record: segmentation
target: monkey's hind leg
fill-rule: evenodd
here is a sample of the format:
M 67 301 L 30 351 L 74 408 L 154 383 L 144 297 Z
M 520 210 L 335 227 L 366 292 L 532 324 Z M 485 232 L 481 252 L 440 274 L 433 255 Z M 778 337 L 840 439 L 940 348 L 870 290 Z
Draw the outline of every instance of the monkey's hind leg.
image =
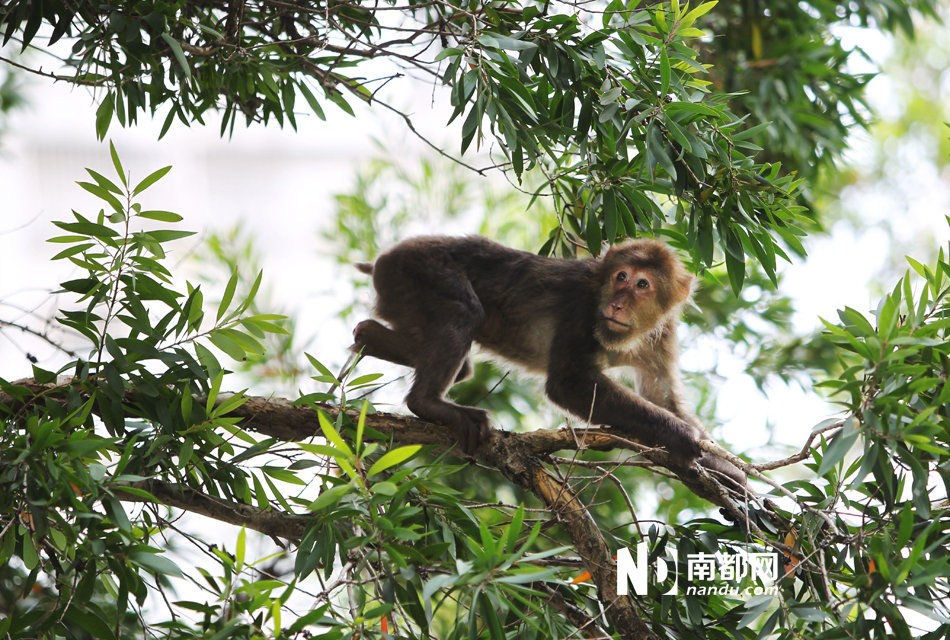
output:
M 411 338 L 386 327 L 377 321 L 372 319 L 360 322 L 354 329 L 354 344 L 349 348 L 352 352 L 374 357 L 408 367 L 415 367 L 412 355 L 416 350 L 415 343 Z M 474 371 L 471 359 L 466 356 L 453 382 L 459 382 L 470 377 Z
M 434 328 L 427 332 L 427 347 L 416 354 L 416 373 L 415 380 L 406 400 L 408 408 L 419 417 L 453 427 L 458 434 L 461 446 L 467 452 L 472 453 L 489 434 L 489 418 L 487 412 L 478 408 L 458 405 L 444 399 L 444 395 L 450 386 L 471 367 L 467 355 L 471 346 L 473 330 L 472 321 L 457 320 L 452 324 Z M 445 314 L 443 318 L 464 318 L 463 313 L 456 316 Z

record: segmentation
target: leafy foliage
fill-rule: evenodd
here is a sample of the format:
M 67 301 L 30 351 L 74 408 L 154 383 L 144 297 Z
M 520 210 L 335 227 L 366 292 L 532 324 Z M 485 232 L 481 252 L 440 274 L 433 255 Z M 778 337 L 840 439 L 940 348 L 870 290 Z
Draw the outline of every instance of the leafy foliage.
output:
M 165 265 L 166 245 L 191 233 L 147 224 L 151 221 L 173 223 L 182 219 L 176 213 L 142 208 L 137 197 L 171 169 L 165 166 L 135 184 L 125 172 L 113 146 L 112 155 L 117 181 L 88 169 L 92 181 L 77 184 L 103 201 L 105 207 L 92 217 L 74 211 L 71 220 L 55 222 L 65 234 L 49 240 L 67 246 L 53 258 L 69 261 L 84 271 L 86 276 L 62 283 L 62 294 L 74 296 L 80 306 L 61 310 L 59 322 L 86 338 L 90 351 L 59 371 L 70 375 L 62 398 L 44 400 L 33 388 L 3 381 L 0 386 L 7 401 L 0 466 L 4 483 L 2 565 L 16 555 L 25 571 L 22 593 L 29 594 L 41 571 L 53 580 L 28 599 L 10 602 L 4 633 L 19 636 L 80 627 L 107 638 L 115 625 L 104 620 L 118 614 L 117 625 L 131 602 L 145 602 L 148 574 L 182 576 L 181 571 L 152 544 L 162 519 L 144 511 L 134 522 L 122 504 L 123 499 L 158 500 L 139 483 L 158 474 L 208 489 L 215 496 L 246 498 L 251 490 L 243 475 L 237 473 L 234 459 L 258 443 L 238 429 L 225 414 L 243 401 L 239 396 L 216 403 L 224 371 L 205 341 L 238 359 L 260 350 L 260 340 L 267 332 L 281 332 L 274 315 L 245 315 L 260 281 L 260 275 L 244 300 L 232 305 L 236 278 L 230 280 L 212 321 L 204 315 L 202 289 L 186 285 L 187 293 L 177 290 Z M 55 387 L 58 374 L 33 367 L 34 383 Z M 109 593 L 116 605 L 104 609 L 90 597 Z M 245 444 L 235 447 L 215 431 L 219 427 Z M 202 394 L 207 401 L 198 404 L 192 394 Z
M 945 594 L 950 574 L 947 570 L 948 508 L 945 498 L 947 477 L 943 470 L 950 459 L 950 390 L 946 387 L 950 318 L 947 254 L 942 250 L 935 263 L 928 266 L 908 258 L 919 279 L 908 273 L 882 301 L 871 319 L 848 307 L 841 311 L 839 324 L 826 323 L 827 332 L 846 368 L 840 376 L 822 383 L 841 399 L 848 416 L 833 437 L 812 453 L 808 467 L 816 473 L 816 480 L 787 483 L 809 508 L 838 514 L 823 521 L 806 512 L 801 521 L 799 545 L 806 557 L 813 557 L 825 565 L 829 577 L 813 583 L 815 601 L 825 603 L 815 621 L 800 620 L 800 629 L 816 631 L 840 622 L 853 635 L 867 637 L 913 637 L 912 625 L 905 617 L 910 610 L 940 625 L 932 637 L 941 637 L 950 627 Z M 843 593 L 834 583 L 845 583 L 853 595 L 829 604 L 821 590 Z M 779 627 L 793 622 L 777 613 Z M 860 455 L 849 454 L 856 445 L 862 446 Z
M 841 21 L 913 32 L 913 11 L 934 15 L 935 0 L 899 2 L 822 2 L 774 7 L 753 3 L 701 3 L 692 7 L 677 2 L 608 2 L 602 11 L 575 2 L 535 3 L 386 2 L 373 8 L 359 3 L 195 3 L 140 2 L 131 5 L 15 0 L 0 10 L 3 43 L 15 39 L 24 48 L 39 41 L 43 26 L 47 48 L 65 38 L 74 44 L 66 63 L 75 73 L 62 79 L 103 89 L 96 127 L 103 137 L 114 118 L 123 125 L 135 123 L 141 110 L 154 114 L 165 108 L 163 134 L 176 118 L 187 125 L 214 109 L 222 111 L 221 132 L 233 131 L 237 118 L 296 126 L 297 104 L 303 101 L 322 119 L 326 99 L 351 114 L 353 100 L 397 112 L 379 92 L 379 86 L 408 73 L 421 73 L 448 89 L 464 152 L 472 143 L 495 139 L 506 160 L 503 168 L 519 180 L 534 166 L 543 170 L 544 182 L 530 190 L 554 196 L 559 220 L 542 250 L 572 254 L 580 245 L 597 255 L 603 242 L 659 230 L 664 224 L 677 223 L 688 239 L 690 251 L 701 265 L 712 265 L 718 243 L 735 292 L 743 285 L 746 255 L 754 256 L 774 283 L 776 258 L 788 259 L 784 247 L 801 254 L 800 237 L 813 223 L 796 200 L 801 182 L 780 167 L 810 174 L 841 152 L 849 125 L 866 123 L 862 91 L 866 78 L 848 73 L 849 52 L 828 25 Z M 370 59 L 385 59 L 396 69 L 393 74 L 365 78 L 357 71 Z M 764 148 L 764 164 L 754 158 Z
M 579 243 L 597 255 L 603 242 L 657 230 L 666 222 L 677 221 L 687 233 L 691 250 L 702 264 L 712 264 L 714 237 L 720 241 L 734 290 L 741 288 L 746 254 L 755 255 L 774 279 L 775 256 L 786 257 L 783 245 L 801 252 L 798 237 L 808 222 L 793 199 L 800 183 L 774 163 L 756 164 L 756 136 L 768 126 L 763 121 L 750 128 L 726 106 L 727 94 L 710 92 L 706 69 L 693 45 L 706 34 L 695 25 L 716 6 L 710 1 L 690 8 L 675 2 L 636 7 L 638 3 L 610 2 L 602 14 L 571 5 L 522 3 L 460 5 L 424 2 L 388 3 L 377 12 L 357 4 L 338 4 L 331 10 L 309 5 L 256 5 L 240 9 L 225 3 L 137 3 L 134 8 L 51 2 L 40 5 L 24 0 L 10 3 L 0 14 L 5 43 L 17 33 L 24 47 L 33 42 L 43 22 L 53 26 L 48 45 L 68 36 L 75 43 L 67 64 L 76 70 L 72 81 L 105 89 L 96 124 L 101 137 L 115 117 L 123 124 L 134 123 L 140 111 L 168 106 L 164 132 L 176 117 L 183 122 L 200 121 L 209 109 L 222 109 L 222 132 L 232 129 L 240 111 L 249 121 L 274 119 L 296 126 L 295 106 L 299 94 L 321 118 L 320 94 L 350 113 L 352 99 L 391 108 L 375 93 L 374 82 L 350 72 L 363 60 L 380 57 L 428 74 L 449 89 L 454 119 L 461 119 L 461 151 L 489 136 L 500 142 L 508 170 L 519 180 L 532 166 L 541 168 L 545 177 L 542 190 L 555 197 L 560 219 L 543 251 L 573 252 Z
M 501 478 L 506 459 L 484 467 L 455 463 L 428 442 L 397 446 L 395 434 L 412 439 L 412 421 L 382 417 L 359 397 L 381 385 L 378 374 L 335 373 L 311 356 L 316 380 L 336 388 L 287 401 L 222 392 L 234 379 L 218 359 L 222 353 L 241 371 L 264 363 L 266 347 L 289 350 L 286 321 L 254 301 L 263 281 L 215 242 L 211 252 L 228 273 L 221 288 L 178 281 L 168 266 L 168 247 L 186 236 L 177 214 L 141 205 L 141 197 L 169 168 L 132 182 L 113 147 L 114 178 L 93 170 L 79 186 L 101 200 L 102 210 L 57 221 L 59 255 L 82 273 L 61 285 L 59 322 L 85 341 L 58 372 L 33 368 L 32 379 L 0 382 L 0 634 L 11 638 L 224 637 L 561 638 L 580 634 L 736 638 L 940 638 L 950 634 L 946 467 L 950 464 L 950 393 L 947 389 L 950 265 L 943 251 L 929 265 L 917 261 L 871 315 L 845 308 L 819 341 L 785 332 L 790 302 L 765 291 L 781 277 L 776 258 L 802 252 L 801 237 L 816 226 L 795 171 L 812 178 L 836 157 L 850 128 L 864 125 L 863 83 L 846 69 L 849 56 L 830 25 L 843 21 L 911 32 L 913 12 L 933 13 L 933 0 L 799 4 L 639 2 L 384 3 L 107 3 L 13 0 L 0 6 L 0 33 L 23 50 L 70 42 L 66 80 L 99 90 L 98 133 L 104 137 L 112 120 L 129 126 L 143 111 L 190 124 L 218 109 L 225 134 L 238 120 L 295 124 L 303 101 L 320 118 L 328 100 L 348 112 L 358 103 L 394 111 L 377 88 L 396 74 L 367 78 L 365 61 L 376 58 L 427 75 L 447 89 L 461 149 L 493 148 L 503 171 L 527 193 L 493 201 L 521 215 L 528 206 L 549 238 L 541 250 L 573 255 L 628 235 L 662 233 L 712 279 L 729 280 L 735 298 L 722 286 L 705 289 L 691 323 L 705 330 L 726 325 L 722 339 L 742 346 L 758 377 L 823 370 L 822 387 L 842 403 L 842 419 L 818 425 L 800 455 L 747 468 L 770 496 L 748 495 L 749 518 L 729 524 L 710 517 L 692 485 L 648 492 L 674 497 L 655 511 L 670 522 L 645 522 L 636 507 L 656 466 L 623 448 L 582 451 L 588 431 L 574 430 L 573 455 L 550 451 Z M 651 582 L 647 593 L 622 602 L 600 578 L 615 552 L 645 541 L 651 558 L 703 554 L 721 568 L 740 553 L 778 553 L 783 562 L 774 593 L 688 592 L 699 580 L 680 575 L 680 595 Z M 341 196 L 336 236 L 348 259 L 418 218 L 406 207 L 390 214 L 370 193 L 400 170 L 380 164 L 355 197 Z M 412 187 L 466 216 L 464 185 L 448 176 L 445 197 L 433 188 L 447 174 L 429 164 Z M 508 384 L 490 399 L 496 411 L 517 420 L 533 390 Z M 464 393 L 469 401 L 491 390 L 501 373 L 483 366 Z M 487 226 L 531 246 L 543 233 L 514 229 L 502 214 Z M 201 518 L 236 526 L 227 533 L 208 533 Z M 580 541 L 570 517 L 578 512 L 591 527 Z M 546 492 L 526 481 L 534 473 L 558 489 Z M 792 478 L 775 471 L 798 462 L 807 470 Z M 247 531 L 260 531 L 280 543 L 267 548 Z M 711 586 L 751 587 L 748 575 Z M 762 321 L 779 340 L 760 345 Z

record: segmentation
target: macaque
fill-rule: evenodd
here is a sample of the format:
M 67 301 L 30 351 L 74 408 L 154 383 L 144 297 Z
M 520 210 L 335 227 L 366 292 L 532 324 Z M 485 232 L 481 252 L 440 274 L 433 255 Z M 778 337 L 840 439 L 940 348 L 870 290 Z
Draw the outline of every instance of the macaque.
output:
M 528 369 L 546 374 L 546 394 L 558 405 L 582 419 L 613 428 L 644 445 L 664 448 L 678 465 L 687 465 L 698 458 L 702 465 L 744 486 L 746 476 L 731 464 L 701 451 L 698 440 L 711 438 L 697 418 L 686 408 L 677 360 L 676 324 L 681 307 L 691 295 L 692 277 L 667 245 L 655 240 L 631 240 L 613 247 L 603 257 L 572 260 L 543 257 L 503 246 L 482 237 L 418 237 L 399 243 L 371 264 L 357 265 L 372 276 L 377 295 L 376 315 L 390 325 L 367 319 L 355 326 L 353 351 L 414 368 L 416 376 L 406 399 L 408 409 L 421 418 L 453 427 L 465 452 L 474 452 L 489 434 L 489 415 L 482 409 L 454 404 L 443 397 L 450 386 L 472 374 L 469 352 L 473 342 Z M 603 370 L 618 365 L 635 369 L 637 394 L 614 382 Z

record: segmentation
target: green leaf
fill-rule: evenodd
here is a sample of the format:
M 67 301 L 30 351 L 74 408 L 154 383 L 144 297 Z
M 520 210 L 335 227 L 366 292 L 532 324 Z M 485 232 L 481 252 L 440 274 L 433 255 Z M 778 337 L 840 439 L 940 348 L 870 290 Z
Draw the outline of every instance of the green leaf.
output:
M 496 42 L 498 47 L 505 50 L 526 51 L 532 51 L 538 48 L 537 44 L 533 42 L 529 42 L 505 35 L 496 33 L 491 36 Z
M 665 95 L 669 92 L 671 71 L 669 59 L 665 47 L 661 51 L 660 67 L 661 81 L 661 86 L 660 90 L 663 95 Z
M 417 452 L 421 447 L 421 445 L 410 445 L 397 448 L 389 451 L 382 456 L 372 465 L 366 475 L 371 476 L 382 471 L 405 461 Z
M 602 210 L 605 223 L 604 228 L 608 242 L 614 242 L 617 238 L 620 225 L 618 223 L 619 220 L 617 208 L 617 199 L 613 190 L 608 188 L 603 192 L 602 201 Z
M 817 473 L 818 476 L 822 476 L 836 466 L 845 456 L 854 444 L 861 432 L 857 428 L 857 420 L 853 417 L 848 418 L 843 427 L 835 437 L 825 453 Z
M 118 195 L 122 195 L 123 191 L 115 184 L 97 172 L 88 168 L 85 169 L 96 182 L 100 186 Z
M 323 491 L 315 500 L 308 505 L 309 511 L 319 511 L 327 508 L 337 502 L 354 489 L 352 484 L 348 483 L 343 485 L 339 485 Z
M 223 372 L 219 372 L 212 378 L 210 390 L 207 397 L 205 410 L 207 414 L 211 414 L 218 397 L 223 379 Z
M 332 423 L 323 411 L 318 411 L 318 419 L 320 426 L 325 438 L 335 447 L 346 454 L 350 460 L 355 460 L 355 456 L 353 452 L 334 427 Z
M 53 260 L 59 260 L 84 251 L 96 245 L 92 243 L 85 243 L 70 247 L 58 253 L 50 259 Z
M 324 365 L 312 355 L 305 353 L 305 355 L 313 366 L 319 371 L 321 375 L 318 379 L 318 381 L 331 383 L 339 385 L 341 381 L 337 379 L 335 375 Z
M 140 217 L 165 222 L 170 222 L 172 223 L 181 221 L 183 218 L 178 214 L 172 212 L 153 210 L 147 210 L 136 214 Z
M 213 379 L 217 379 L 221 372 L 221 366 L 214 354 L 202 344 L 196 342 L 195 347 L 195 351 L 200 363 L 208 372 L 209 376 Z
M 328 94 L 328 98 L 343 110 L 343 111 L 352 116 L 355 115 L 352 108 L 344 97 L 342 93 L 337 92 L 333 92 Z
M 131 524 L 125 511 L 120 501 L 114 498 L 110 498 L 102 502 L 106 508 L 113 522 L 120 530 L 127 532 L 131 532 Z
M 697 38 L 706 37 L 707 33 L 700 29 L 689 27 L 682 27 L 677 30 L 677 35 L 683 38 Z
M 37 565 L 39 561 L 35 544 L 30 534 L 28 534 L 23 537 L 21 559 L 28 570 L 32 571 Z
M 178 565 L 167 558 L 152 552 L 138 551 L 133 551 L 128 554 L 129 560 L 135 564 L 149 571 L 159 574 L 169 575 L 179 577 L 184 577 Z
M 97 138 L 100 140 L 104 139 L 110 125 L 112 117 L 114 113 L 114 94 L 110 92 L 106 96 L 101 105 L 97 108 L 95 126 Z
M 250 334 L 234 329 L 225 327 L 215 332 L 220 337 L 224 337 L 232 341 L 238 345 L 243 349 L 245 353 L 251 353 L 260 354 L 264 353 L 265 348 L 259 340 Z
M 600 223 L 595 211 L 589 209 L 586 213 L 586 240 L 588 249 L 593 257 L 600 254 L 602 246 L 602 239 Z
M 718 0 L 716 1 L 704 2 L 686 13 L 682 18 L 680 22 L 682 25 L 687 27 L 692 26 L 697 19 L 709 12 L 712 8 L 718 4 Z
M 383 482 L 376 483 L 372 485 L 371 490 L 375 493 L 388 496 L 394 496 L 398 491 L 398 487 L 395 483 L 388 481 L 381 481 Z
M 489 630 L 492 640 L 506 640 L 506 635 L 503 629 L 495 608 L 486 593 L 482 593 L 480 600 L 480 607 L 483 621 L 485 621 Z
M 301 80 L 298 85 L 306 100 L 317 117 L 321 120 L 326 120 L 325 114 L 322 108 L 316 98 L 307 86 Z
M 303 450 L 318 456 L 328 456 L 334 459 L 346 458 L 346 452 L 328 445 L 322 444 L 298 443 L 298 446 Z
M 159 502 L 158 498 L 149 492 L 140 488 L 126 485 L 113 485 L 109 489 L 136 496 L 146 501 L 155 503 Z
M 227 284 L 221 301 L 219 304 L 216 319 L 218 322 L 224 316 L 233 298 L 237 283 L 238 275 L 236 267 L 232 272 L 232 273 Z
M 238 572 L 243 568 L 245 560 L 246 536 L 246 528 L 242 526 L 238 534 L 237 538 L 235 554 L 235 568 Z
M 865 336 L 870 336 L 875 334 L 875 330 L 867 319 L 858 311 L 850 307 L 846 306 L 843 310 L 839 311 L 839 317 L 847 324 L 853 327 L 858 333 L 854 335 Z
M 515 547 L 518 537 L 520 534 L 523 523 L 525 513 L 523 504 L 520 504 L 507 528 L 505 536 L 506 543 L 505 547 L 507 552 L 511 552 Z
M 104 619 L 91 610 L 80 609 L 81 603 L 75 603 L 67 609 L 62 617 L 97 640 L 107 640 L 116 638 L 112 627 L 106 623 Z
M 85 182 L 78 182 L 77 184 L 85 190 L 105 201 L 118 213 L 124 213 L 125 209 L 118 199 L 106 188 L 97 184 Z
M 243 361 L 246 357 L 246 352 L 239 344 L 222 332 L 222 330 L 217 330 L 210 333 L 209 338 L 212 343 L 222 351 L 233 359 L 239 361 Z
M 278 480 L 291 484 L 300 485 L 305 485 L 306 483 L 298 477 L 294 472 L 284 468 L 269 466 L 262 466 L 260 468 L 266 475 Z
M 457 48 L 448 47 L 443 49 L 435 56 L 434 61 L 439 61 L 448 57 L 453 57 L 461 55 L 463 52 L 462 50 Z
M 510 574 L 497 578 L 496 581 L 500 583 L 511 584 L 525 584 L 537 581 L 541 581 L 549 579 L 557 573 L 556 569 L 551 568 L 549 569 L 534 570 Z
M 119 178 L 124 186 L 128 186 L 124 170 L 115 147 L 113 142 L 110 139 L 110 153 L 113 163 L 115 169 Z
M 434 577 L 425 583 L 422 590 L 422 594 L 421 598 L 423 602 L 427 601 L 437 592 L 441 589 L 453 586 L 460 577 L 460 576 L 449 574 L 441 574 Z
M 365 427 L 366 417 L 369 405 L 368 401 L 364 400 L 361 408 L 359 417 L 357 422 L 355 443 L 358 451 L 360 451 Z M 365 455 L 362 452 L 361 455 Z
M 169 46 L 174 56 L 178 62 L 187 78 L 191 80 L 191 71 L 180 44 L 170 35 L 167 33 L 162 33 L 161 36 Z
M 83 241 L 87 239 L 87 236 L 83 235 L 65 235 L 63 236 L 58 236 L 47 239 L 46 241 L 50 243 L 73 243 L 79 241 Z M 57 224 L 55 220 L 53 224 Z
M 246 403 L 249 399 L 249 397 L 245 395 L 245 392 L 238 392 L 226 397 L 226 399 L 220 402 L 216 402 L 216 405 L 210 415 L 216 418 L 225 415 Z
M 369 384 L 381 378 L 384 374 L 378 373 L 367 374 L 348 381 L 348 387 L 351 388 Z
M 154 230 L 143 234 L 159 243 L 164 243 L 195 235 L 195 232 L 191 231 L 167 230 Z
M 104 225 L 83 220 L 82 221 L 73 223 L 57 221 L 54 221 L 53 224 L 67 231 L 75 233 L 98 238 L 104 240 L 117 237 L 118 233 L 113 229 Z
M 171 165 L 159 169 L 150 174 L 136 185 L 136 186 L 133 190 L 133 195 L 137 195 L 162 178 L 172 169 Z
M 742 288 L 745 274 L 745 266 L 744 251 L 741 242 L 735 232 L 731 229 L 727 228 L 725 234 L 724 242 L 726 267 L 731 286 L 734 294 L 738 295 Z

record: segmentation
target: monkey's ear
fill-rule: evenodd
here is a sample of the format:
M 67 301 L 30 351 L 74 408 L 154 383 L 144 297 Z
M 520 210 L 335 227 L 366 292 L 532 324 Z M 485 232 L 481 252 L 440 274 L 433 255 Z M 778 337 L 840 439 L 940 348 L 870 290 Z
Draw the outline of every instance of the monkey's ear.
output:
M 690 273 L 684 271 L 677 275 L 674 285 L 674 296 L 676 303 L 683 303 L 692 295 L 693 277 Z

